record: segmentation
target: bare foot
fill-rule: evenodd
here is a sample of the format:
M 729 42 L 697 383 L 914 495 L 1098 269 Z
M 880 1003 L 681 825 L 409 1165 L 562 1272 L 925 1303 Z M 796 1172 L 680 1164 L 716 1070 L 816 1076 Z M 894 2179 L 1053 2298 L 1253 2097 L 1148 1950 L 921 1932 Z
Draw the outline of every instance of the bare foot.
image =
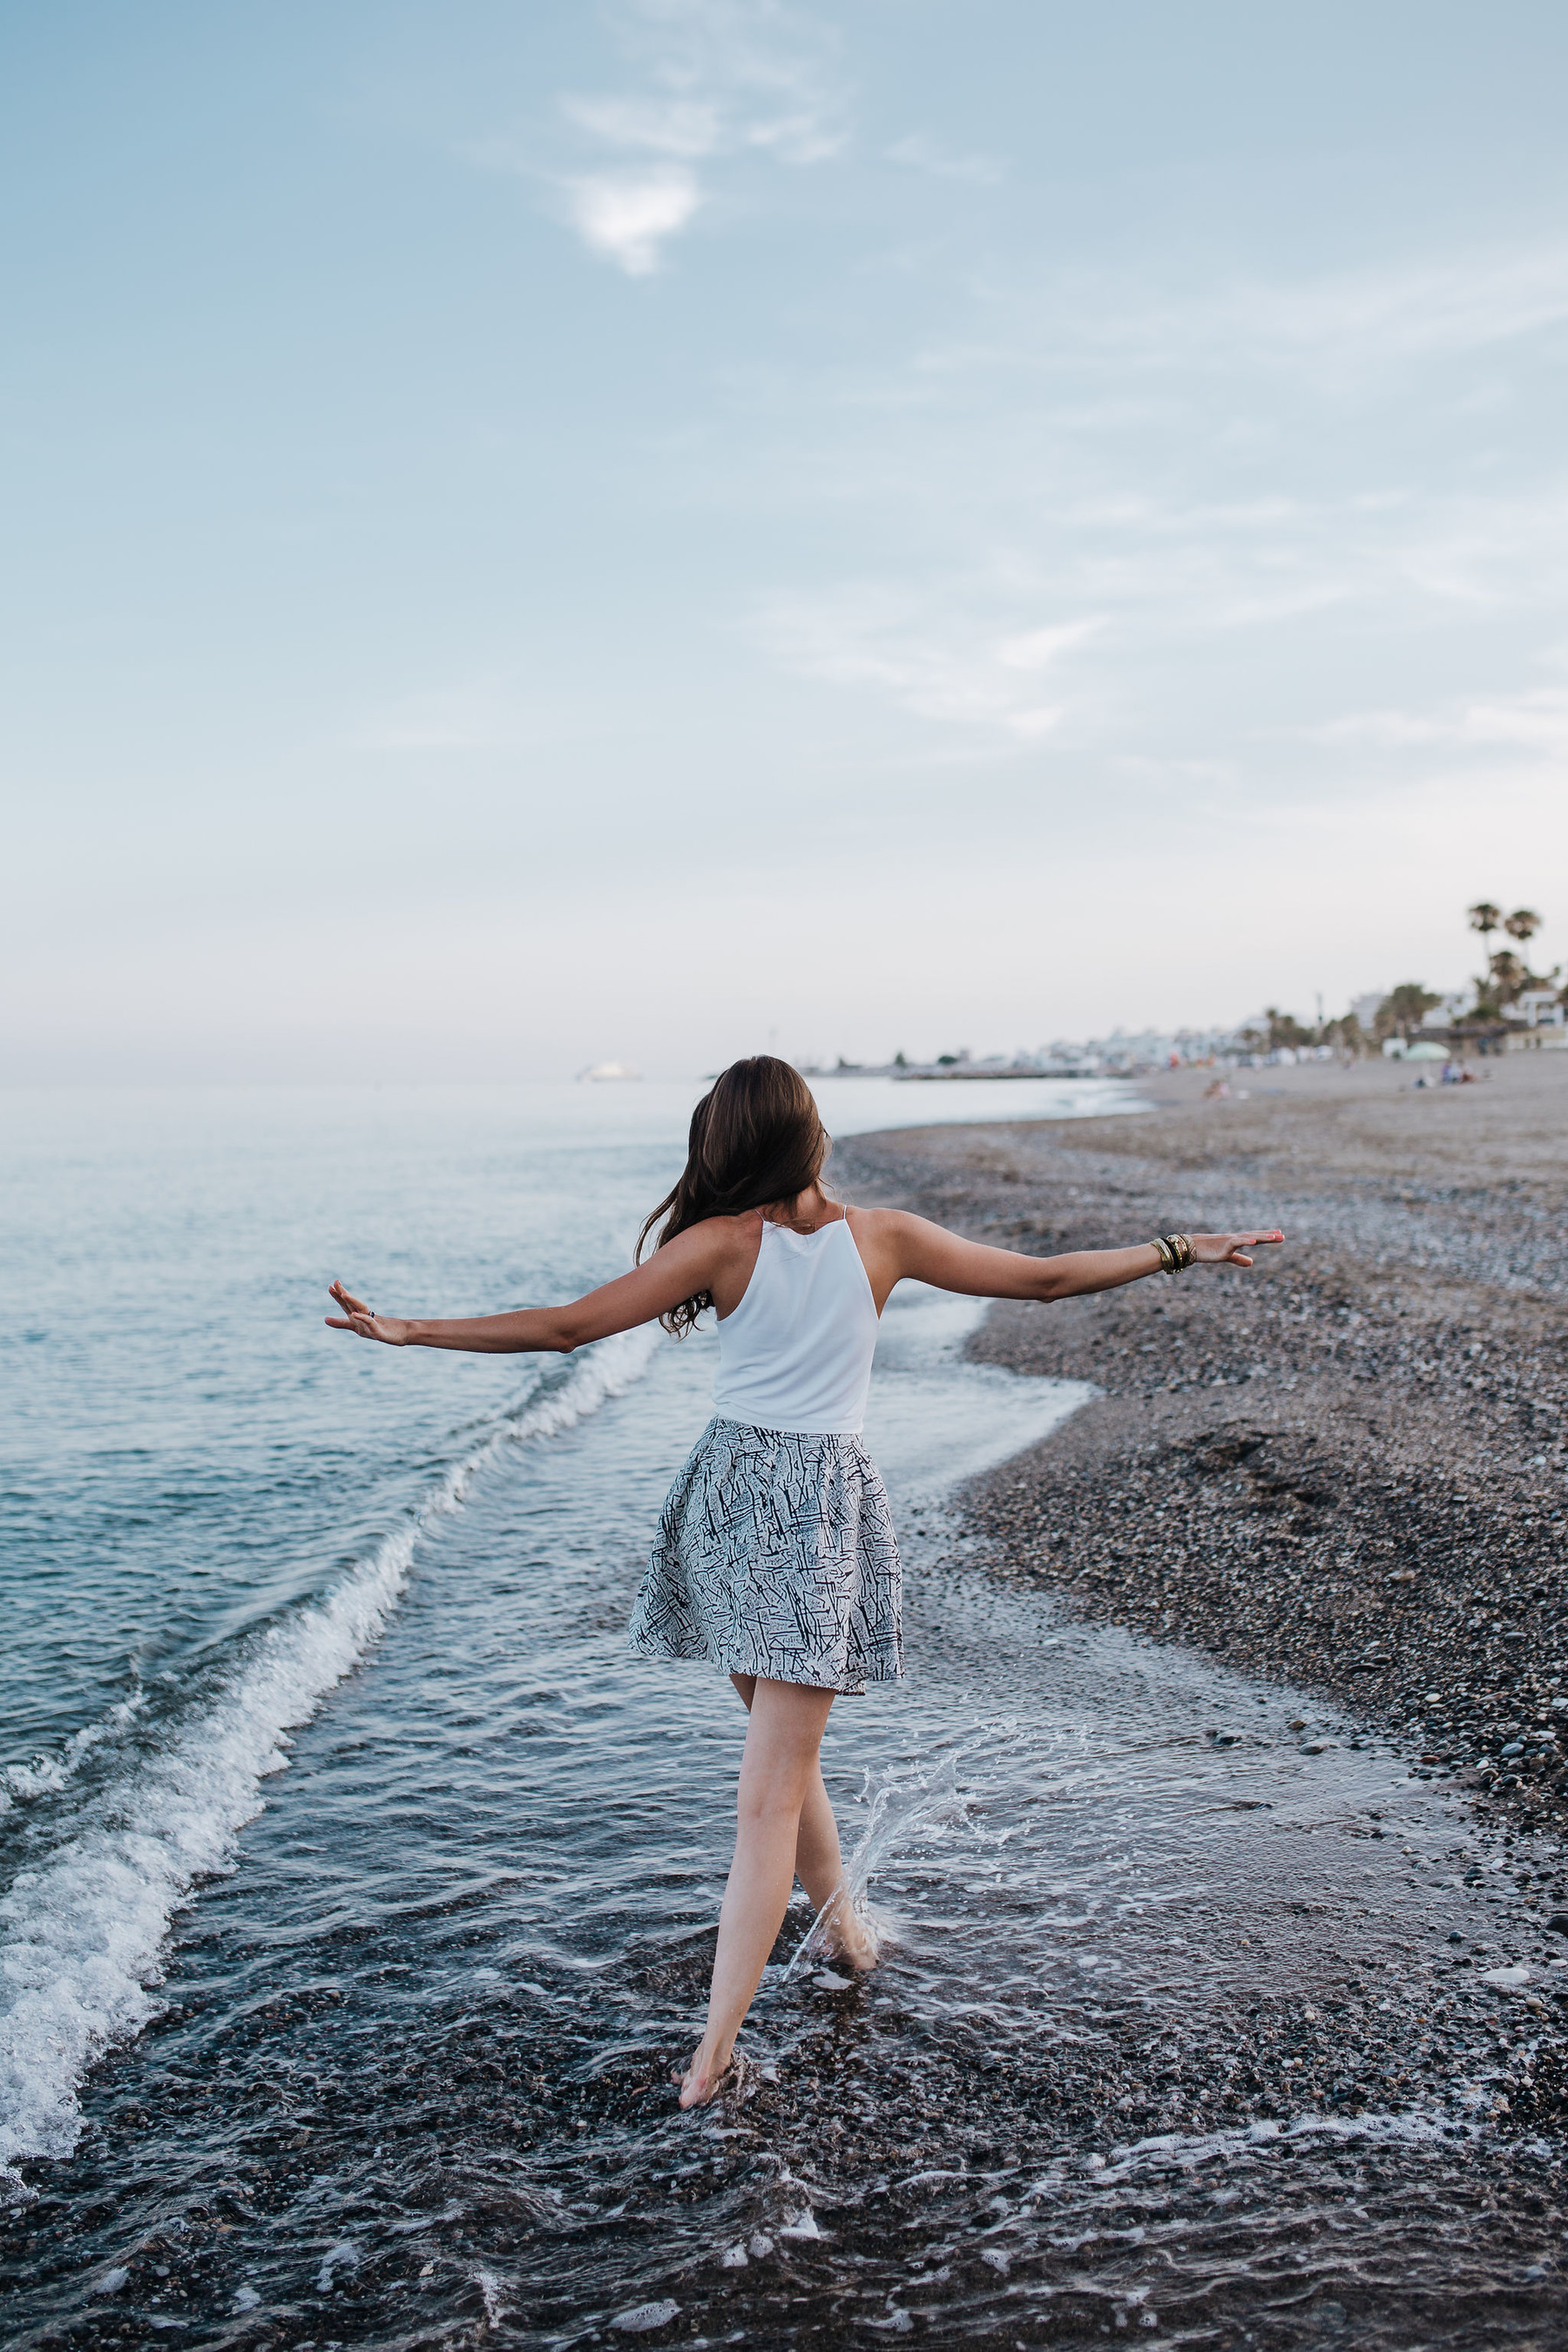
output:
M 847 1895 L 827 1906 L 820 1922 L 821 1949 L 825 1957 L 862 1974 L 877 1968 L 881 1955 L 877 1937 L 868 1922 L 858 1914 Z
M 727 2055 L 721 2063 L 716 2063 L 700 2044 L 684 2073 L 673 2072 L 671 2078 L 679 2087 L 679 2106 L 684 2109 L 709 2104 L 716 2095 L 731 2072 L 732 2059 Z

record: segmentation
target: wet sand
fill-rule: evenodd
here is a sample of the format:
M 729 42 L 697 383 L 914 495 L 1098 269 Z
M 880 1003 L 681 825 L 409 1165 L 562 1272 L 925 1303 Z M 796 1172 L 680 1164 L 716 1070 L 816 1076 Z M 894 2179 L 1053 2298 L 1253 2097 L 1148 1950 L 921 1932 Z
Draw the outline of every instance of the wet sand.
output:
M 1118 1119 L 902 1130 L 847 1143 L 834 1166 L 850 1196 L 905 1204 L 985 1240 L 1039 1253 L 1116 1244 L 1155 1231 L 1282 1224 L 1289 1242 L 1249 1274 L 1197 1271 L 1052 1307 L 998 1306 L 971 1348 L 983 1360 L 1095 1383 L 1104 1392 L 1045 1444 L 969 1490 L 969 1510 L 999 1577 L 1051 1590 L 1071 1612 L 1198 1647 L 1236 1668 L 1314 1689 L 1399 1738 L 1421 1773 L 1456 1776 L 1510 1826 L 1559 1840 L 1568 1813 L 1567 1255 L 1568 1054 L 1500 1058 L 1473 1086 L 1417 1089 L 1398 1066 L 1309 1066 L 1237 1074 L 1229 1100 L 1208 1099 L 1209 1073 L 1175 1073 L 1140 1085 L 1151 1112 Z M 1562 1875 L 1546 1866 L 1538 1907 L 1568 1937 Z

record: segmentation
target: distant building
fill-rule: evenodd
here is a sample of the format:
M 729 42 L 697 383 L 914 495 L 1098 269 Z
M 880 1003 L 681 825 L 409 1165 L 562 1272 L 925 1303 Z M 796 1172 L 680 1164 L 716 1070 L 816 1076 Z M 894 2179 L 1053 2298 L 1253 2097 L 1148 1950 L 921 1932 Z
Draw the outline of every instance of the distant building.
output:
M 1446 1030 L 1472 1012 L 1476 1002 L 1476 992 L 1472 985 L 1463 989 L 1447 992 L 1424 1015 L 1421 1026 L 1426 1029 Z

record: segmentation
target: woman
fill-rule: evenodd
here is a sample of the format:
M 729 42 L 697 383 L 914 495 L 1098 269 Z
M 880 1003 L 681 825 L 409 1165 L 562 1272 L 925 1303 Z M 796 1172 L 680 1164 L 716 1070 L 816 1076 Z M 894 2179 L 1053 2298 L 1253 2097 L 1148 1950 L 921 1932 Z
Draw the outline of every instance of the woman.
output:
M 737 1839 L 721 1912 L 705 2035 L 679 2081 L 683 2108 L 710 2100 L 725 2072 L 798 1875 L 835 1955 L 857 1969 L 875 1965 L 875 1942 L 847 1896 L 837 1826 L 819 1769 L 819 1746 L 834 1698 L 902 1674 L 900 1562 L 884 1488 L 859 1440 L 879 1316 L 896 1283 L 907 1277 L 963 1295 L 1047 1301 L 1106 1289 L 1195 1263 L 1251 1265 L 1247 1251 L 1279 1232 L 1181 1237 L 1043 1259 L 973 1244 L 907 1212 L 852 1209 L 832 1201 L 822 1182 L 829 1143 L 806 1083 L 787 1063 L 760 1055 L 731 1066 L 693 1111 L 686 1170 L 642 1228 L 634 1270 L 569 1305 L 462 1319 L 412 1319 L 379 1315 L 334 1283 L 331 1327 L 384 1342 L 484 1352 L 563 1352 L 654 1319 L 682 1336 L 710 1306 L 718 1316 L 720 1365 L 712 1418 L 667 1500 L 629 1635 L 642 1654 L 706 1660 L 727 1670 L 750 1716 L 740 1776 Z M 645 1264 L 642 1250 L 657 1224 L 657 1247 Z

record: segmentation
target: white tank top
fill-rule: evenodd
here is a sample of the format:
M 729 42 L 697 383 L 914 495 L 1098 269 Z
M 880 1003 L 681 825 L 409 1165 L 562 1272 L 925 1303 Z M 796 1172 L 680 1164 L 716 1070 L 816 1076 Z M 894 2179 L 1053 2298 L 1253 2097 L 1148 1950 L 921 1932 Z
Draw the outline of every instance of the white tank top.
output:
M 879 1321 L 870 1283 L 846 1216 L 804 1234 L 765 1220 L 751 1280 L 738 1307 L 718 1324 L 720 1361 L 712 1407 L 717 1416 L 769 1429 L 806 1433 L 858 1433 L 862 1426 Z

